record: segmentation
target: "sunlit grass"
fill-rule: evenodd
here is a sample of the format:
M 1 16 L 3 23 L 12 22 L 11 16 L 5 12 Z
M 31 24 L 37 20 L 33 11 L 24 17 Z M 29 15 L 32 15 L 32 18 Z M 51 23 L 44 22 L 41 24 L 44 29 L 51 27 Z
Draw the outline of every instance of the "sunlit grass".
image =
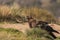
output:
M 38 28 L 34 28 L 28 31 L 25 31 L 28 33 L 24 34 L 21 32 L 15 29 L 9 29 L 11 28 L 3 29 L 5 28 L 0 28 L 0 40 L 52 40 L 52 37 L 45 31 Z
M 32 7 L 28 8 L 24 7 L 25 8 L 20 7 L 19 5 L 14 3 L 12 6 L 2 5 L 0 7 L 0 18 L 1 20 L 0 21 L 9 21 L 7 20 L 11 21 L 10 20 L 16 21 L 16 18 L 19 18 L 17 20 L 21 19 L 18 17 L 20 17 L 33 16 L 34 18 L 38 20 L 47 21 L 51 23 L 51 22 L 55 22 L 56 24 L 56 19 L 53 14 L 49 11 L 45 9 L 43 9 L 36 7 Z

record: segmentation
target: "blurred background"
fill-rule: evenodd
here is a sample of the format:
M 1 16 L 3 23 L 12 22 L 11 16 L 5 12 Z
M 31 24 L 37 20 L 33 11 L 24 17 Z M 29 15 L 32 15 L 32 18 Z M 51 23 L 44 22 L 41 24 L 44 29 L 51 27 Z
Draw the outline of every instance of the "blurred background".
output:
M 60 26 L 59 26 L 58 25 L 56 26 L 56 25 L 54 25 L 54 24 L 59 24 L 60 25 L 60 0 L 0 0 L 0 40 L 60 40 L 60 37 L 57 38 L 57 39 L 55 39 L 51 35 L 49 35 L 49 32 L 46 32 L 46 30 L 43 30 L 39 28 L 33 28 L 31 30 L 25 30 L 25 25 L 26 25 L 26 29 L 27 29 L 28 25 L 26 24 L 24 25 L 24 24 L 19 24 L 19 23 L 24 23 L 24 22 L 27 22 L 27 18 L 26 18 L 28 15 L 29 17 L 33 17 L 35 20 L 37 20 L 37 21 L 43 21 L 43 22 L 47 22 L 51 24 L 52 23 L 52 25 L 51 25 L 53 29 L 55 29 L 55 26 L 56 28 L 60 32 L 59 28 Z M 19 30 L 24 30 L 24 31 L 27 31 L 26 34 L 25 33 L 24 34 L 21 32 Z M 5 24 L 5 25 L 3 23 L 12 23 L 12 24 Z M 19 29 L 19 30 L 17 30 L 13 28 L 16 28 Z M 5 29 L 5 27 L 9 27 Z M 51 29 L 48 28 L 49 30 Z M 2 29 L 1 27 L 3 27 Z M 55 23 L 53 24 L 53 23 Z M 16 24 L 15 24 L 16 23 Z M 3 26 L 2 26 L 3 25 Z M 15 27 L 16 26 L 16 27 Z M 20 27 L 21 27 L 21 28 Z M 45 27 L 46 28 L 46 27 Z M 54 27 L 54 28 L 53 27 Z M 20 29 L 19 28 L 20 28 Z
M 21 18 L 20 17 L 17 16 L 24 16 L 24 17 L 28 15 L 29 15 L 33 16 L 39 20 L 42 20 L 47 21 L 48 20 L 50 22 L 54 21 L 56 24 L 56 21 L 60 21 L 60 0 L 0 0 L 0 18 L 1 20 L 0 21 L 5 20 L 7 18 L 9 20 L 13 20 L 11 19 L 16 20 L 12 18 L 14 18 L 18 17 L 17 19 Z M 36 16 L 36 14 L 37 14 L 37 15 Z M 44 15 L 44 16 L 43 17 L 43 15 Z M 4 17 L 3 18 L 3 16 L 4 16 Z M 5 18 L 5 19 L 4 20 L 4 18 Z

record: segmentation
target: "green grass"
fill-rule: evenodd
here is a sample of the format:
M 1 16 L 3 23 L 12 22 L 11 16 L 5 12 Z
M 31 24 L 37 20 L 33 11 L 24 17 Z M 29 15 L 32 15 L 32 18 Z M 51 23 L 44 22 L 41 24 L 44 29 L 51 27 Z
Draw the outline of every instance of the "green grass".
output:
M 15 29 L 12 29 L 8 28 L 10 29 L 6 28 L 8 29 L 0 28 L 0 40 L 20 40 L 19 37 L 23 35 L 20 35 L 23 33 Z
M 53 40 L 53 38 L 45 31 L 38 28 L 33 28 L 30 30 L 26 32 L 28 33 L 24 34 L 21 32 L 15 29 L 9 29 L 11 28 L 4 29 L 6 28 L 0 28 L 0 40 Z
M 29 31 L 28 32 L 27 34 L 28 38 L 31 38 L 31 40 L 53 40 L 53 39 L 48 33 L 48 32 L 39 28 L 33 28 Z

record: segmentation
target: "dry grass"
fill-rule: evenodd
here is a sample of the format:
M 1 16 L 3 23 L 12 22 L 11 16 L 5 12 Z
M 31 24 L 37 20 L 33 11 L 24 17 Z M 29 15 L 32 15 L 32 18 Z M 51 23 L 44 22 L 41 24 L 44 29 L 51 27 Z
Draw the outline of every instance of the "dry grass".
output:
M 4 5 L 0 6 L 0 15 L 3 16 L 8 16 L 10 13 L 10 7 L 6 6 L 2 6 Z
M 14 3 L 13 6 L 1 5 L 0 6 L 0 12 L 1 16 L 5 16 L 12 15 L 15 11 L 16 9 L 16 12 L 18 12 L 17 9 L 18 11 L 19 7 L 18 5 Z
M 56 22 L 56 19 L 53 14 L 49 11 L 45 9 L 43 9 L 36 7 L 31 7 L 27 8 L 25 7 L 23 8 L 18 5 L 19 4 L 14 3 L 12 6 L 2 5 L 0 5 L 0 19 L 6 20 L 8 18 L 9 20 L 13 20 L 17 21 L 15 19 L 19 17 L 22 16 L 20 17 L 32 16 L 36 19 L 38 20 L 47 21 L 51 23 L 52 22 Z M 21 18 L 19 18 L 19 19 L 20 19 Z

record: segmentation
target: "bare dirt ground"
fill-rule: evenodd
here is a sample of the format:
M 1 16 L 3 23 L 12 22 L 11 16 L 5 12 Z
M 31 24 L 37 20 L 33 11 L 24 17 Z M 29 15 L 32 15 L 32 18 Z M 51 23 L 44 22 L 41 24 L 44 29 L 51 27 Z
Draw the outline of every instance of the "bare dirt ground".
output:
M 30 28 L 29 29 L 29 24 L 27 23 L 23 23 L 25 24 L 0 24 L 0 28 L 13 28 L 23 32 L 24 34 L 25 32 L 25 30 L 29 30 Z M 60 33 L 60 25 L 54 24 L 49 24 L 52 28 Z M 60 34 L 53 32 L 53 33 L 56 37 L 60 37 Z

